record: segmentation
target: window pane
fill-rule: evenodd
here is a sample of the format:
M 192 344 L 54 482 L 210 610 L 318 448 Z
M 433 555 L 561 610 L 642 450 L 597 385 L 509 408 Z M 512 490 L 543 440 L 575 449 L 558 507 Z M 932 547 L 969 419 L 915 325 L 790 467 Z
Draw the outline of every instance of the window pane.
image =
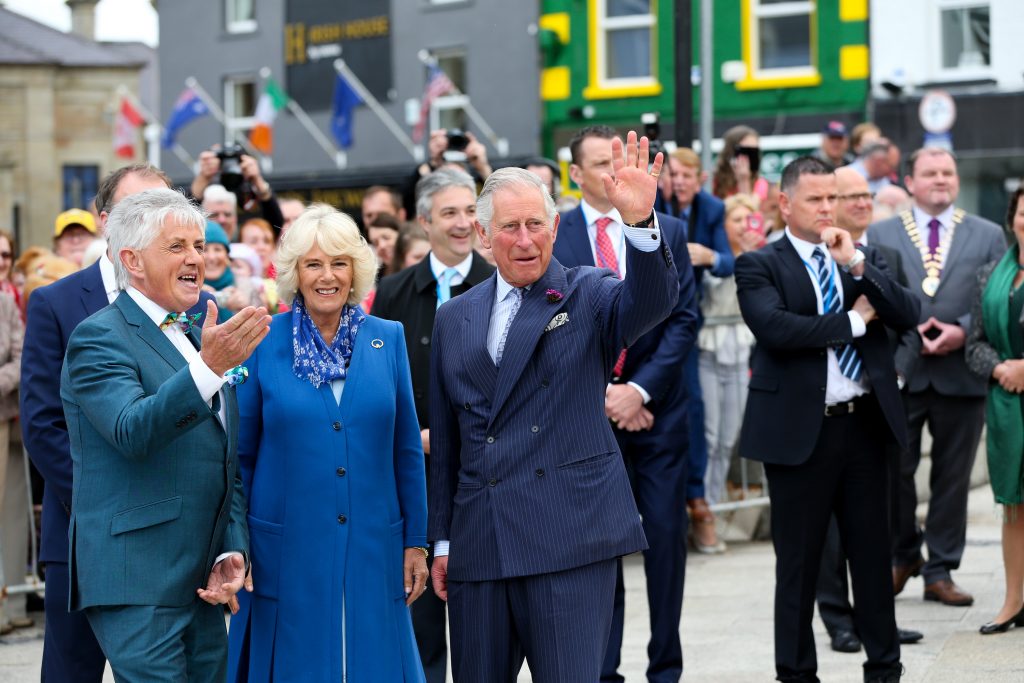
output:
M 625 78 L 647 77 L 651 75 L 651 30 L 646 28 L 613 30 L 607 32 L 607 52 L 606 77 L 610 79 Z
M 98 167 L 94 165 L 63 165 L 63 211 L 74 208 L 87 209 L 88 204 L 97 195 L 99 178 Z
M 237 81 L 232 84 L 233 92 L 232 110 L 226 114 L 230 117 L 246 117 L 253 116 L 255 112 L 256 100 L 256 90 L 255 83 L 250 81 Z
M 954 68 L 986 66 L 990 64 L 990 30 L 989 7 L 979 7 L 950 9 L 942 11 L 941 18 L 942 44 L 942 68 Z
M 808 15 L 765 18 L 759 21 L 760 57 L 760 69 L 768 69 L 811 66 L 810 35 L 810 21 Z
M 607 0 L 606 16 L 611 17 L 627 16 L 649 14 L 651 2 L 650 0 Z
M 253 0 L 227 0 L 227 13 L 229 23 L 254 20 L 254 4 Z

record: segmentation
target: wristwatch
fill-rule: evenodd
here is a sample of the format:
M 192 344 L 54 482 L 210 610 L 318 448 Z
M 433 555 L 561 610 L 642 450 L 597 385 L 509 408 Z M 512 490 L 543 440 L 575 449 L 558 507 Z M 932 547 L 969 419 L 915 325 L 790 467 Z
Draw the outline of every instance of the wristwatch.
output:
M 844 272 L 849 272 L 858 265 L 859 265 L 867 259 L 862 251 L 855 249 L 855 253 L 854 255 L 847 264 L 841 266 Z
M 637 228 L 648 228 L 652 226 L 654 222 L 654 212 L 653 209 L 649 216 L 645 219 L 635 224 L 625 223 L 626 227 Z

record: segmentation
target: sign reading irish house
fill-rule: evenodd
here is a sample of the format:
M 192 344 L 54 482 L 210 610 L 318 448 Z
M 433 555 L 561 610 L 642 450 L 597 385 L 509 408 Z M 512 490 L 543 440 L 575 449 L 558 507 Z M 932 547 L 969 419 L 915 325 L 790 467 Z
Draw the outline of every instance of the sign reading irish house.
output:
M 309 111 L 330 110 L 335 80 L 334 60 L 341 56 L 356 75 L 379 100 L 387 100 L 392 86 L 390 0 L 360 0 L 356 2 L 325 2 L 321 0 L 288 0 L 286 4 L 286 22 L 284 28 L 284 59 L 287 70 L 287 93 Z

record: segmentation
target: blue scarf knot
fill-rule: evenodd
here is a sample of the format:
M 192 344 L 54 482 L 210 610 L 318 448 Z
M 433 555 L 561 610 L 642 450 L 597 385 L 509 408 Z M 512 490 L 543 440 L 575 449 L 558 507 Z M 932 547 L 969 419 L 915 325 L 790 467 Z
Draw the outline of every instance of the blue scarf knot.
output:
M 338 329 L 331 344 L 327 344 L 312 320 L 305 306 L 302 296 L 297 294 L 294 301 L 292 313 L 293 355 L 293 373 L 301 380 L 308 380 L 317 390 L 323 384 L 338 379 L 345 379 L 354 348 L 355 339 L 359 328 L 367 316 L 359 306 L 344 305 L 341 312 Z

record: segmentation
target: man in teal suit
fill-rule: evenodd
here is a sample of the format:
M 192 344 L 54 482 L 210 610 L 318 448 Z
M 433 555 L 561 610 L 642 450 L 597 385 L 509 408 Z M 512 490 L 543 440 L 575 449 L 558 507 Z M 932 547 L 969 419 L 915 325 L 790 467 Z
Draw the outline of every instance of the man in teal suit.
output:
M 70 338 L 61 379 L 61 390 L 71 443 L 73 490 L 69 539 L 70 609 L 84 610 L 118 681 L 223 681 L 226 675 L 226 635 L 221 604 L 232 604 L 243 583 L 248 546 L 244 499 L 236 454 L 238 421 L 231 369 L 243 362 L 269 331 L 266 309 L 247 308 L 223 325 L 216 325 L 216 307 L 211 303 L 201 335 L 177 314 L 197 304 L 203 281 L 204 216 L 179 193 L 155 188 L 124 199 L 112 212 L 106 229 L 120 293 L 114 302 L 79 325 Z

